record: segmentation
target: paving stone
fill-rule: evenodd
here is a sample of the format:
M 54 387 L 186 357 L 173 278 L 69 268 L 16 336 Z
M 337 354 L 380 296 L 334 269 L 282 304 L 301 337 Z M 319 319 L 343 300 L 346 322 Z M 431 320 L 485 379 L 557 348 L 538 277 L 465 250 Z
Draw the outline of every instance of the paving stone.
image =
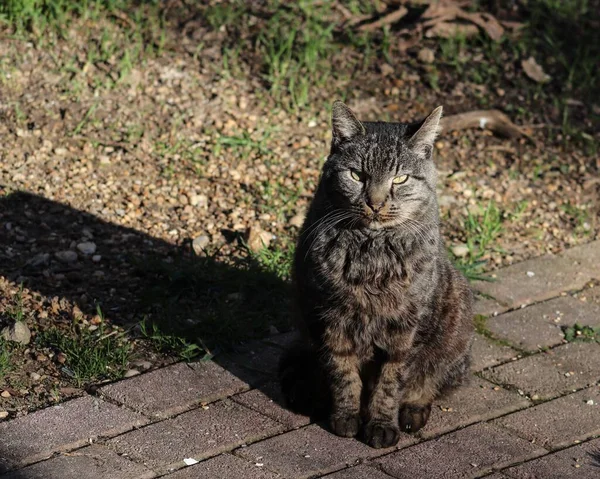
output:
M 589 243 L 571 248 L 565 251 L 562 255 L 564 257 L 572 260 L 582 265 L 582 267 L 593 279 L 600 279 L 600 239 Z
M 492 470 L 492 467 L 499 467 L 519 461 L 538 456 L 546 452 L 541 448 L 513 435 L 502 429 L 488 424 L 483 423 L 475 425 L 430 441 L 419 444 L 389 455 L 375 461 L 382 469 L 386 473 L 396 478 L 408 479 L 419 478 L 454 478 L 473 477 Z
M 472 371 L 480 371 L 486 368 L 488 368 L 510 360 L 518 355 L 518 352 L 507 346 L 497 344 L 493 342 L 481 335 L 475 333 L 472 349 Z
M 473 315 L 481 315 L 487 317 L 494 315 L 500 314 L 507 310 L 508 310 L 508 306 L 502 305 L 497 301 L 493 299 L 484 297 L 483 296 L 475 295 L 475 298 L 473 306 Z
M 265 415 L 283 424 L 289 429 L 301 427 L 310 423 L 309 417 L 294 413 L 284 408 L 283 404 L 283 400 L 279 384 L 275 382 L 271 382 L 257 389 L 234 396 L 233 400 Z
M 230 400 L 224 400 L 180 415 L 175 418 L 166 420 L 112 439 L 106 443 L 120 454 L 126 454 L 137 462 L 141 462 L 156 471 L 163 472 L 170 468 L 179 468 L 184 466 L 183 460 L 188 458 L 201 460 L 232 449 L 237 446 L 264 438 L 282 431 L 284 427 L 271 419 Z
M 421 430 L 420 435 L 427 438 L 477 422 L 483 421 L 509 413 L 529 406 L 531 402 L 514 392 L 510 392 L 484 380 L 473 377 L 469 384 L 457 390 L 448 398 L 439 400 L 433 405 L 431 416 L 426 426 Z
M 600 434 L 600 386 L 595 386 L 588 389 L 517 412 L 493 421 L 515 432 L 520 436 L 547 448 L 558 448 L 573 444 L 577 440 L 583 440 Z
M 145 424 L 149 421 L 141 415 L 90 396 L 89 395 L 9 421 L 0 423 L 0 472 L 22 465 L 26 465 L 50 457 L 53 453 L 72 449 L 86 445 L 90 440 L 102 436 L 111 436 L 119 434 L 141 425 Z
M 572 478 L 581 479 L 598 479 L 600 476 L 600 439 L 595 439 L 558 452 L 549 454 L 541 458 L 530 461 L 518 466 L 502 471 L 505 476 L 514 479 L 531 479 L 535 478 L 552 479 L 568 479 Z
M 236 451 L 237 454 L 251 461 L 263 463 L 265 467 L 279 473 L 287 479 L 305 478 L 328 473 L 356 463 L 360 459 L 382 454 L 391 450 L 374 449 L 352 438 L 343 438 L 336 436 L 315 424 L 304 428 L 286 433 Z M 401 447 L 416 442 L 416 438 L 403 433 L 399 445 Z
M 256 463 L 251 463 L 241 458 L 228 454 L 221 455 L 192 466 L 187 467 L 167 476 L 170 479 L 279 479 L 281 476 L 264 468 Z
M 241 351 L 236 354 L 231 354 L 227 357 L 234 362 L 240 364 L 246 368 L 265 373 L 274 378 L 277 374 L 280 358 L 283 351 L 280 347 L 274 346 L 262 341 L 253 341 L 245 346 Z
M 595 305 L 600 307 L 600 283 L 591 283 L 591 287 L 589 287 L 575 294 L 576 297 L 582 301 L 586 302 L 586 303 Z
M 475 290 L 490 296 L 504 306 L 514 309 L 526 304 L 538 302 L 558 296 L 563 292 L 582 288 L 592 277 L 591 272 L 582 266 L 582 259 L 549 255 L 529 260 L 498 270 L 495 274 L 496 282 L 476 281 L 472 285 Z
M 300 335 L 298 331 L 294 330 L 289 332 L 268 337 L 264 341 L 285 349 L 292 345 L 295 341 L 299 339 Z
M 569 296 L 565 296 L 523 308 L 495 317 L 487 319 L 486 324 L 487 328 L 495 337 L 507 340 L 520 349 L 527 351 L 535 351 L 541 348 L 556 346 L 563 342 L 564 336 L 561 327 L 573 325 L 577 323 L 583 325 L 600 325 L 600 307 Z
M 551 350 L 530 356 L 486 370 L 481 373 L 486 379 L 499 384 L 515 386 L 533 399 L 546 399 L 558 396 L 596 383 L 600 378 L 600 344 L 593 342 L 572 342 L 555 348 Z
M 202 402 L 211 402 L 234 394 L 249 389 L 249 385 L 212 361 L 204 361 L 196 363 L 187 364 L 181 363 L 109 385 L 100 389 L 102 395 L 149 416 L 162 418 L 185 411 Z
M 390 479 L 392 477 L 373 467 L 365 465 L 360 465 L 358 466 L 344 469 L 335 473 L 321 477 L 325 479 Z
M 141 465 L 132 462 L 125 458 L 121 457 L 114 452 L 102 446 L 92 445 L 67 454 L 63 454 L 59 456 L 1 476 L 4 479 L 104 479 L 108 478 L 129 479 L 148 479 L 156 477 L 155 473 Z

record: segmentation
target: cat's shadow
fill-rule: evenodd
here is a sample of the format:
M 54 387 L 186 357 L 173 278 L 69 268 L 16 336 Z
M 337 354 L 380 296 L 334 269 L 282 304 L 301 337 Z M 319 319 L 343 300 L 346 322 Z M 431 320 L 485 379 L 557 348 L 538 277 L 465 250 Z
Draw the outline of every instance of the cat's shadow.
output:
M 259 389 L 276 402 L 280 402 L 279 391 L 275 384 L 277 353 L 284 345 L 263 346 L 263 342 L 256 341 L 247 346 L 239 346 L 241 339 L 286 329 L 289 324 L 289 284 L 250 259 L 229 265 L 207 256 L 200 257 L 194 254 L 189 241 L 179 246 L 131 228 L 105 221 L 93 214 L 26 192 L 18 191 L 0 197 L 0 275 L 16 285 L 22 284 L 33 293 L 41 295 L 48 306 L 54 301 L 67 300 L 85 313 L 94 314 L 98 306 L 107 320 L 126 328 L 131 334 L 141 336 L 139 322 L 147 317 L 147 324 L 155 322 L 161 334 L 177 336 L 204 346 L 214 355 L 213 360 L 250 385 Z M 72 327 L 73 319 L 67 307 L 47 319 L 63 327 Z M 244 365 L 231 360 L 240 348 L 242 353 L 257 354 L 257 360 Z M 32 315 L 26 319 L 35 333 L 39 319 Z M 0 314 L 0 324 L 12 321 L 8 316 Z M 87 255 L 77 247 L 87 242 Z

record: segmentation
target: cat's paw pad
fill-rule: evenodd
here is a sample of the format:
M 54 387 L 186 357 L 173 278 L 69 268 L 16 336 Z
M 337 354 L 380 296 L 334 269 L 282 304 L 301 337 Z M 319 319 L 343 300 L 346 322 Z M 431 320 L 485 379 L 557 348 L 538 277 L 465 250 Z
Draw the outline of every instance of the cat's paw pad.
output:
M 431 405 L 423 406 L 405 405 L 400 409 L 399 418 L 400 430 L 409 433 L 415 433 L 423 427 L 425 426 L 429 418 L 431 410 Z
M 361 420 L 358 413 L 333 414 L 330 419 L 331 430 L 337 435 L 343 437 L 355 437 L 360 429 L 361 425 Z
M 393 423 L 372 421 L 367 424 L 364 432 L 366 441 L 372 448 L 387 448 L 396 445 L 399 439 L 400 431 L 398 427 Z

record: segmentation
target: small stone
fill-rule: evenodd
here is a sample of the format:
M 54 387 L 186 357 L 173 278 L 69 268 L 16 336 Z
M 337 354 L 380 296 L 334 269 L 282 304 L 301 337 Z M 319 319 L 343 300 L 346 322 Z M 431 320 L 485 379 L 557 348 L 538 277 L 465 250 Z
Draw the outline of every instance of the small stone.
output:
M 255 226 L 248 229 L 245 236 L 246 243 L 249 249 L 254 252 L 257 252 L 264 248 L 268 248 L 270 244 L 272 238 L 272 234 L 262 230 L 259 226 Z
M 192 245 L 193 250 L 195 254 L 200 256 L 201 255 L 205 254 L 205 250 L 206 248 L 210 243 L 210 238 L 206 235 L 200 235 L 193 240 Z
M 526 273 L 529 278 L 530 276 L 530 278 L 535 276 L 535 273 L 531 271 L 527 271 L 527 273 Z
M 301 228 L 303 224 L 305 219 L 305 215 L 303 214 L 296 214 L 296 215 L 292 217 L 289 221 L 289 225 L 297 228 Z
M 434 62 L 435 60 L 435 54 L 433 50 L 429 48 L 423 48 L 418 52 L 417 57 L 419 61 L 426 64 L 430 64 Z
M 191 205 L 193 206 L 197 206 L 203 208 L 207 207 L 208 203 L 208 199 L 206 195 L 198 194 L 200 195 L 192 195 L 189 200 Z
M 469 249 L 467 245 L 463 244 L 459 244 L 457 245 L 452 247 L 452 252 L 456 257 L 460 258 L 465 257 L 469 253 Z
M 593 405 L 595 404 L 593 400 L 589 399 L 591 400 L 587 400 L 586 403 L 586 405 Z
M 124 373 L 123 377 L 127 378 L 135 376 L 140 374 L 140 371 L 139 371 L 135 369 L 129 369 Z
M 36 360 L 40 362 L 44 362 L 48 360 L 48 357 L 42 354 L 38 354 L 36 357 Z
M 9 413 L 6 411 L 0 411 L 0 419 L 4 419 L 7 418 Z
M 41 375 L 37 373 L 33 372 L 29 374 L 32 381 L 36 382 L 41 380 Z
M 132 363 L 132 367 L 133 365 L 136 369 L 137 368 L 145 370 L 152 368 L 153 364 L 153 363 L 149 361 L 145 361 L 141 360 L 143 361 L 136 361 Z
M 100 262 L 102 257 L 101 255 L 93 255 L 92 257 L 92 261 L 98 263 L 96 262 Z
M 96 251 L 96 244 L 92 242 L 82 242 L 77 245 L 77 249 L 82 253 L 85 255 L 93 255 Z
M 269 334 L 273 336 L 280 334 L 280 332 L 274 325 L 270 325 L 268 329 L 269 329 Z
M 78 257 L 77 253 L 73 251 L 68 250 L 66 251 L 62 251 L 55 253 L 55 257 L 60 261 L 64 263 L 72 263 L 76 261 L 77 261 Z
M 58 147 L 54 149 L 54 153 L 58 156 L 63 156 L 67 154 L 67 149 L 63 147 Z
M 34 267 L 42 266 L 48 264 L 50 257 L 51 256 L 47 253 L 42 253 L 35 255 L 33 258 L 28 261 L 28 264 Z
M 11 396 L 10 392 L 6 390 L 4 390 L 4 392 L 3 390 L 1 394 L 0 392 L 0 396 L 4 398 L 10 398 Z
M 16 342 L 20 344 L 26 345 L 30 343 L 31 337 L 31 333 L 27 325 L 24 321 L 18 321 L 13 324 L 2 329 L 0 333 L 0 336 L 6 340 Z

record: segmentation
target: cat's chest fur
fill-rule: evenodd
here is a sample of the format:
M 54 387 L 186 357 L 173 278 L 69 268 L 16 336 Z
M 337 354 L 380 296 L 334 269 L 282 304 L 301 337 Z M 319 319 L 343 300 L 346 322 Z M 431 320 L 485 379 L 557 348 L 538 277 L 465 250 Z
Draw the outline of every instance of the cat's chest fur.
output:
M 341 231 L 331 237 L 315 255 L 313 261 L 325 300 L 333 307 L 339 306 L 358 319 L 391 318 L 395 319 L 410 313 L 411 306 L 410 279 L 410 254 L 395 236 L 383 234 L 366 235 L 347 231 Z

